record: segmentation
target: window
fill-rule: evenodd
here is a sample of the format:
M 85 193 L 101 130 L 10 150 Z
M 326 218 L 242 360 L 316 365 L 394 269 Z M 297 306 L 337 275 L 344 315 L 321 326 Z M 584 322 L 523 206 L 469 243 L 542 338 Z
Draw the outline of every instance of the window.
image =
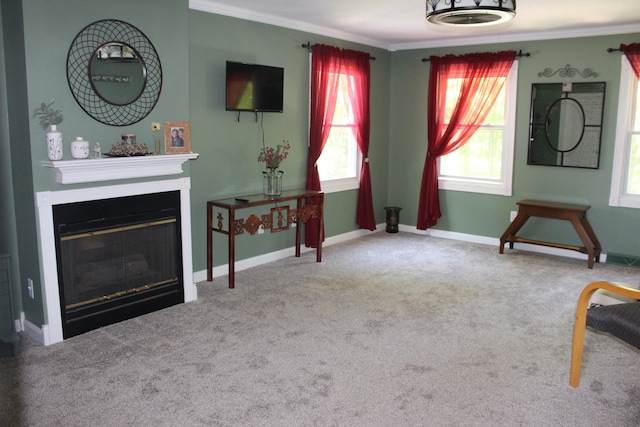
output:
M 360 177 L 361 154 L 356 141 L 355 134 L 357 127 L 349 98 L 348 83 L 349 76 L 343 73 L 340 77 L 335 111 L 328 140 L 317 163 L 323 191 L 328 192 L 335 192 L 358 188 Z
M 640 208 L 640 86 L 637 78 L 627 58 L 623 54 L 621 76 L 617 126 L 610 201 L 611 206 Z
M 517 61 L 514 61 L 504 86 L 492 110 L 481 127 L 463 147 L 451 153 L 439 158 L 439 188 L 443 189 L 503 195 L 510 196 L 512 191 L 512 179 L 515 132 L 515 119 L 517 84 Z M 450 114 L 459 91 L 459 79 L 448 79 L 447 98 L 452 104 L 446 113 Z

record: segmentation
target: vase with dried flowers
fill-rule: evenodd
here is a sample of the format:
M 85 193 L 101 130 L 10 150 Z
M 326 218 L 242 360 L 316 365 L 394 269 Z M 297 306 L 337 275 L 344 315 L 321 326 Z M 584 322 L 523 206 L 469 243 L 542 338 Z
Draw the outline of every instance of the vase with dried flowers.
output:
M 47 149 L 48 159 L 54 161 L 63 159 L 63 149 L 62 136 L 61 132 L 57 130 L 57 125 L 63 122 L 63 117 L 62 110 L 52 108 L 56 100 L 52 100 L 48 103 L 41 103 L 40 107 L 33 111 L 33 118 L 39 118 L 39 125 L 46 133 Z
M 282 176 L 284 172 L 278 169 L 283 160 L 287 158 L 290 147 L 289 140 L 283 140 L 282 144 L 278 144 L 275 148 L 263 145 L 258 158 L 258 162 L 264 162 L 266 166 L 266 170 L 263 173 L 263 191 L 266 196 L 273 197 L 280 196 L 282 193 Z

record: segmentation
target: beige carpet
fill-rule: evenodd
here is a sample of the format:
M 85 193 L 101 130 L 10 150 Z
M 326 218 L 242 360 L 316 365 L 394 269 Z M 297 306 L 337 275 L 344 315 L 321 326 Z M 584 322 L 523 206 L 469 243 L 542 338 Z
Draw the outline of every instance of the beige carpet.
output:
M 582 287 L 595 279 L 640 283 L 639 269 L 602 264 L 589 271 L 586 261 L 508 250 L 501 256 L 495 247 L 407 234 L 376 233 L 364 238 L 325 248 L 323 262 L 316 264 L 314 252 L 236 273 L 236 290 L 226 289 L 226 277 L 198 284 L 198 300 L 84 334 L 46 348 L 25 342 L 20 358 L 0 358 L 0 425 L 57 426 L 394 426 L 640 426 L 640 352 L 606 335 L 587 332 L 581 387 L 575 390 L 568 385 L 570 350 L 575 302 Z

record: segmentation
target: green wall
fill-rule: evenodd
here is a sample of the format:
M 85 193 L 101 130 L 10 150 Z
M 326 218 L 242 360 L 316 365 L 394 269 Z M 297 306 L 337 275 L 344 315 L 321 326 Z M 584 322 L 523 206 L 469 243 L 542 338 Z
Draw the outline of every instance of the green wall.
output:
M 21 288 L 22 279 L 29 273 L 38 273 L 38 255 L 33 249 L 36 244 L 36 236 L 34 224 L 35 213 L 33 207 L 33 183 L 31 177 L 30 157 L 31 153 L 30 146 L 27 142 L 29 116 L 26 99 L 27 89 L 25 70 L 25 55 L 22 19 L 22 2 L 18 0 L 3 0 L 1 4 L 2 12 L 3 52 L 3 85 L 6 95 L 1 102 L 3 106 L 2 119 L 5 123 L 0 134 L 2 145 L 3 184 L 2 189 L 3 218 L 2 223 L 2 251 L 11 253 L 11 259 L 14 305 L 17 313 L 23 308 Z M 25 305 L 37 320 L 42 313 L 37 304 Z
M 6 220 L 0 230 L 4 240 L 2 249 L 10 251 L 16 263 L 19 257 L 18 307 L 33 324 L 40 325 L 44 317 L 35 222 L 34 192 L 77 188 L 84 186 L 55 184 L 54 172 L 39 163 L 46 158 L 43 132 L 29 115 L 41 102 L 56 98 L 56 105 L 64 110 L 65 120 L 60 126 L 66 143 L 79 136 L 107 147 L 123 133 L 137 133 L 139 141 L 150 142 L 154 136 L 150 129 L 151 121 L 191 121 L 192 150 L 201 156 L 185 166 L 185 175 L 192 178 L 192 235 L 195 273 L 205 269 L 205 201 L 234 195 L 260 192 L 262 165 L 256 162 L 264 127 L 265 141 L 270 146 L 288 138 L 292 152 L 281 168 L 285 171 L 284 188 L 303 188 L 305 180 L 308 109 L 309 56 L 301 43 L 325 43 L 369 52 L 377 59 L 372 62 L 371 133 L 370 161 L 376 222 L 384 223 L 384 205 L 402 206 L 401 224 L 415 225 L 419 190 L 426 147 L 426 95 L 429 65 L 420 59 L 435 54 L 521 49 L 533 55 L 520 60 L 518 87 L 514 188 L 512 198 L 451 191 L 441 191 L 443 215 L 436 229 L 498 238 L 507 226 L 510 212 L 521 198 L 536 198 L 590 204 L 589 218 L 605 250 L 640 256 L 640 244 L 637 238 L 640 210 L 608 207 L 620 67 L 620 53 L 608 54 L 605 49 L 638 40 L 638 34 L 602 37 L 390 52 L 341 40 L 188 9 L 188 0 L 153 0 L 94 2 L 79 0 L 2 0 L 3 40 L 3 68 L 8 101 L 0 109 L 0 123 L 11 125 L 0 132 L 3 173 L 13 184 L 2 187 L 3 214 L 14 215 L 15 225 Z M 153 42 L 163 65 L 163 86 L 160 100 L 149 116 L 136 125 L 121 127 L 104 126 L 86 115 L 72 97 L 66 79 L 66 57 L 69 46 L 80 29 L 95 21 L 108 18 L 125 20 L 139 28 Z M 546 67 L 557 69 L 568 64 L 579 69 L 590 68 L 599 73 L 597 80 L 607 82 L 600 170 L 587 170 L 526 165 L 530 84 L 563 80 L 536 76 Z M 285 67 L 285 113 L 265 113 L 256 123 L 254 114 L 229 112 L 224 111 L 224 67 L 226 59 Z M 326 195 L 326 235 L 330 237 L 356 230 L 355 218 L 357 190 Z M 293 232 L 239 237 L 237 259 L 268 253 L 293 245 Z M 578 242 L 569 224 L 550 221 L 532 221 L 523 231 L 533 238 L 552 238 Z M 226 264 L 226 242 L 216 237 L 214 265 Z M 29 276 L 36 280 L 36 299 L 30 299 L 21 285 Z M 130 182 L 126 180 L 105 182 L 109 185 Z M 576 77 L 573 81 L 593 81 Z
M 0 83 L 0 131 L 0 219 L 0 254 L 12 254 L 10 264 L 12 273 L 10 278 L 13 285 L 14 304 L 17 308 L 22 306 L 21 296 L 18 290 L 20 279 L 16 221 L 12 173 L 13 173 L 10 142 L 10 120 L 8 106 L 9 92 L 14 96 L 15 92 L 7 85 L 4 41 L 5 39 L 4 33 L 7 32 L 7 39 L 11 41 L 11 35 L 8 30 L 11 26 L 12 13 L 8 10 L 3 14 L 4 5 L 0 9 L 0 20 L 3 29 L 0 33 Z M 7 22 L 2 18 L 7 15 Z M 10 49 L 9 52 L 16 53 Z
M 45 137 L 36 120 L 30 120 L 31 112 L 44 101 L 56 99 L 56 107 L 63 109 L 64 121 L 59 127 L 63 135 L 65 159 L 71 159 L 68 143 L 78 136 L 82 136 L 91 143 L 100 142 L 104 150 L 120 139 L 121 133 L 137 133 L 139 142 L 152 142 L 151 121 L 189 121 L 188 77 L 189 55 L 188 26 L 188 0 L 176 0 L 88 2 L 81 0 L 50 1 L 46 0 L 2 0 L 4 22 L 11 24 L 10 30 L 5 27 L 5 55 L 12 61 L 5 61 L 8 86 L 17 94 L 9 97 L 10 137 L 15 198 L 15 212 L 20 270 L 19 283 L 26 283 L 27 278 L 34 279 L 35 299 L 27 297 L 26 286 L 17 285 L 22 301 L 18 308 L 32 324 L 40 327 L 45 317 L 35 215 L 34 192 L 81 188 L 89 185 L 65 185 L 56 183 L 54 170 L 41 166 L 41 160 L 47 160 Z M 77 34 L 87 25 L 100 19 L 119 19 L 135 25 L 152 41 L 162 61 L 163 73 L 163 85 L 161 97 L 151 114 L 136 125 L 121 127 L 103 125 L 87 115 L 76 102 L 71 93 L 66 79 L 66 58 L 69 47 Z M 22 55 L 8 52 L 23 44 Z M 108 181 L 108 185 L 121 184 L 128 181 Z M 187 164 L 185 176 L 190 172 Z
M 640 211 L 636 209 L 609 207 L 608 203 L 611 180 L 621 60 L 620 53 L 608 53 L 607 48 L 638 40 L 638 34 L 444 48 L 394 52 L 392 56 L 391 75 L 392 86 L 390 108 L 390 163 L 389 204 L 403 206 L 401 224 L 416 225 L 421 176 L 426 152 L 426 98 L 430 63 L 420 60 L 431 55 L 456 54 L 514 49 L 532 53 L 530 57 L 520 58 L 519 63 L 513 194 L 509 197 L 453 191 L 440 191 L 441 208 L 443 215 L 434 229 L 499 238 L 509 224 L 510 211 L 517 210 L 516 201 L 528 198 L 592 205 L 587 215 L 603 247 L 603 252 L 612 252 L 640 256 L 640 240 L 634 237 L 640 230 Z M 600 163 L 598 170 L 527 165 L 528 130 L 531 84 L 536 83 L 550 83 L 563 81 L 585 82 L 598 81 L 607 82 Z M 544 220 L 533 218 L 523 227 L 522 234 L 537 239 L 579 244 L 579 240 L 569 222 Z M 582 71 L 587 67 L 598 74 L 597 78 L 584 78 L 578 75 L 572 78 L 560 78 L 557 74 L 550 78 L 537 76 L 546 68 L 564 68 L 567 64 Z
M 304 42 L 324 43 L 368 52 L 377 59 L 371 62 L 371 121 L 370 162 L 375 213 L 378 222 L 383 222 L 387 179 L 389 68 L 391 54 L 387 51 L 278 27 L 192 10 L 190 14 L 190 116 L 193 140 L 200 155 L 198 161 L 192 163 L 192 178 L 194 271 L 206 269 L 206 201 L 236 195 L 260 193 L 262 189 L 262 172 L 265 164 L 256 162 L 262 143 L 262 128 L 266 145 L 273 146 L 285 139 L 291 143 L 290 155 L 282 164 L 284 189 L 304 188 L 306 180 L 310 58 L 307 50 L 300 47 Z M 257 122 L 254 113 L 241 113 L 238 122 L 238 113 L 225 111 L 225 66 L 226 60 L 284 67 L 284 112 L 258 114 Z M 355 222 L 357 190 L 326 195 L 325 230 L 328 237 L 359 229 Z M 292 246 L 296 240 L 293 232 L 254 235 L 240 235 L 237 240 L 237 258 L 241 259 Z M 214 266 L 227 263 L 226 237 L 214 233 Z

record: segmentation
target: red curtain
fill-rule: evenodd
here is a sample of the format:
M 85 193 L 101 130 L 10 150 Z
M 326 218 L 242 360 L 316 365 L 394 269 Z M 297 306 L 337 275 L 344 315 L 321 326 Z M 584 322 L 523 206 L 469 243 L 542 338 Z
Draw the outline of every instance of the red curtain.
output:
M 636 43 L 628 45 L 621 44 L 620 48 L 626 56 L 630 63 L 637 77 L 640 79 L 640 44 Z
M 438 192 L 438 176 L 437 159 L 462 147 L 473 135 L 485 120 L 504 84 L 505 79 L 508 75 L 516 55 L 514 50 L 495 53 L 477 53 L 458 56 L 430 57 L 430 67 L 428 105 L 428 147 L 422 179 L 417 225 L 418 229 L 424 230 L 435 225 L 441 216 Z M 447 111 L 447 83 L 450 78 L 462 79 L 458 98 L 454 106 Z
M 367 53 L 345 50 L 325 45 L 315 45 L 312 49 L 310 127 L 306 189 L 311 190 L 322 190 L 316 163 L 320 156 L 328 138 L 335 109 L 340 75 L 345 74 L 352 76 L 348 79 L 350 97 L 353 103 L 352 107 L 358 126 L 356 137 L 364 159 L 362 168 L 358 201 L 357 223 L 363 228 L 375 229 L 368 162 L 369 129 L 369 57 Z M 305 246 L 310 247 L 318 247 L 318 221 L 310 218 L 305 227 Z
M 360 228 L 372 231 L 376 229 L 375 217 L 373 207 L 368 153 L 369 147 L 370 125 L 370 60 L 369 55 L 365 53 L 345 50 L 343 54 L 345 59 L 351 64 L 352 69 L 349 87 L 349 91 L 355 123 L 357 124 L 356 139 L 362 155 L 362 161 L 358 197 L 356 221 Z

